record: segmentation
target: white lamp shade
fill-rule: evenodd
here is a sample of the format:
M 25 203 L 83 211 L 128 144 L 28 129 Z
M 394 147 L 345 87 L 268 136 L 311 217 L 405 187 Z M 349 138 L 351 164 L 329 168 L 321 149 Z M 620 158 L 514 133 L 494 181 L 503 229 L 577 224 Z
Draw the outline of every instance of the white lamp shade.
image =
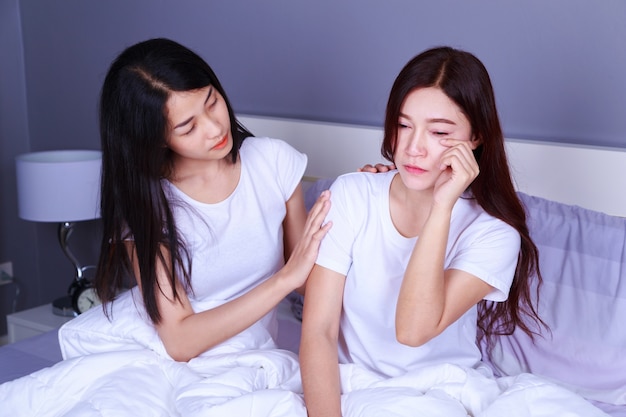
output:
M 24 154 L 16 157 L 16 172 L 19 216 L 26 220 L 42 222 L 69 222 L 96 219 L 100 217 L 99 195 L 102 153 L 98 151 L 84 150 L 60 150 Z

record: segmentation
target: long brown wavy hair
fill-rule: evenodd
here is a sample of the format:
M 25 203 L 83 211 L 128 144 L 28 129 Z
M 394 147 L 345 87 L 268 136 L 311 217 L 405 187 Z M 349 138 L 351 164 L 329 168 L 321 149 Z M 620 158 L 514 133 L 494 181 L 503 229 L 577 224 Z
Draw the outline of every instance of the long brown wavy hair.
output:
M 473 197 L 487 213 L 505 222 L 517 230 L 521 238 L 521 245 L 517 265 L 508 298 L 505 302 L 495 302 L 483 300 L 478 304 L 478 342 L 485 341 L 490 350 L 493 346 L 494 336 L 512 334 L 517 326 L 532 338 L 537 335 L 542 327 L 547 327 L 538 314 L 532 295 L 532 278 L 537 280 L 535 300 L 538 300 L 538 294 L 542 279 L 539 267 L 538 250 L 530 236 L 524 208 L 514 188 L 506 155 L 503 134 L 496 106 L 493 89 L 489 75 L 481 61 L 468 52 L 444 46 L 426 50 L 409 61 L 400 72 L 392 87 L 387 106 L 384 129 L 384 138 L 381 150 L 383 157 L 392 162 L 396 144 L 399 115 L 406 96 L 419 88 L 433 87 L 441 89 L 450 99 L 458 105 L 471 124 L 472 133 L 481 144 L 473 151 L 481 172 L 469 187 Z

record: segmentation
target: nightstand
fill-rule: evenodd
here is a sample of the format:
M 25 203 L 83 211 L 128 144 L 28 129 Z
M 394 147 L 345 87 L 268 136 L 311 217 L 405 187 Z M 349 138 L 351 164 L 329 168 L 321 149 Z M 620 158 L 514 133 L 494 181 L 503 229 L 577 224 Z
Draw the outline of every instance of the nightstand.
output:
M 52 304 L 48 304 L 11 314 L 7 316 L 8 342 L 11 343 L 30 337 L 61 327 L 63 324 L 72 319 L 72 317 L 66 317 L 53 314 Z

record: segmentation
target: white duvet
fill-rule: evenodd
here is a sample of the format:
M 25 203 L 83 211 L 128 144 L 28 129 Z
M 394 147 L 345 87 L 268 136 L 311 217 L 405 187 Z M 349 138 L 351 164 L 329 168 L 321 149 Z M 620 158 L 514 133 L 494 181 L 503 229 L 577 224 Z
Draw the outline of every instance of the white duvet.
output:
M 147 349 L 93 354 L 71 359 L 0 386 L 0 416 L 218 416 L 223 417 L 238 416 L 307 416 L 301 394 L 301 385 L 297 358 L 292 352 L 275 349 L 199 357 L 187 363 L 175 362 Z M 464 369 L 451 365 L 434 366 L 394 378 L 382 378 L 355 365 L 341 365 L 344 417 L 401 416 L 455 417 L 460 416 L 491 417 L 584 417 L 607 416 L 603 412 L 572 392 L 528 374 L 496 380 L 474 369 Z
M 182 416 L 307 416 L 302 399 L 298 361 L 293 353 L 281 350 L 262 350 L 197 358 L 187 363 L 176 362 L 146 349 L 93 354 L 63 361 L 53 366 L 0 386 L 0 416 Z
M 449 364 L 435 365 L 411 372 L 395 378 L 383 378 L 356 365 L 341 365 L 342 401 L 342 409 L 344 417 L 406 417 L 410 416 L 433 417 L 605 417 L 609 416 L 573 392 L 530 374 L 495 379 L 487 369 L 468 369 Z
M 186 363 L 173 361 L 167 354 L 154 328 L 144 315 L 140 299 L 134 291 L 130 291 L 114 303 L 113 321 L 109 321 L 99 309 L 94 309 L 65 324 L 59 331 L 59 341 L 65 361 L 0 386 L 0 417 L 41 416 L 133 416 L 306 417 L 297 354 L 276 348 L 274 326 L 277 317 L 274 311 L 239 335 Z M 341 365 L 342 405 L 344 417 L 393 416 L 455 417 L 460 416 L 489 417 L 598 417 L 607 415 L 573 392 L 529 374 L 495 379 L 487 369 L 466 369 L 451 365 L 441 365 L 420 369 L 395 378 L 383 378 L 356 365 Z M 193 307 L 199 309 L 209 308 L 219 302 L 207 302 Z
M 279 417 L 306 416 L 303 400 L 298 357 L 292 352 L 276 348 L 275 341 L 277 320 L 275 310 L 245 331 L 188 362 L 176 362 L 169 357 L 154 327 L 146 316 L 139 293 L 135 288 L 119 297 L 113 304 L 110 321 L 99 308 L 92 309 L 67 323 L 59 330 L 59 342 L 64 361 L 16 380 L 0 385 L 0 416 L 116 416 L 220 416 L 275 416 Z M 194 304 L 196 311 L 214 307 L 225 301 L 207 300 Z

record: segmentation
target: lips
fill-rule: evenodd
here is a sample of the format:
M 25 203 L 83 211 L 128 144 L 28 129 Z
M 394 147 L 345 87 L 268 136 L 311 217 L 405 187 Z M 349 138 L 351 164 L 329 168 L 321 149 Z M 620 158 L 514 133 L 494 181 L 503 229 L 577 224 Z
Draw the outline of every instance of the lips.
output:
M 225 135 L 223 139 L 215 145 L 212 149 L 215 150 L 219 150 L 223 148 L 227 145 L 228 141 L 228 135 L 229 134 Z
M 427 171 L 423 169 L 416 166 L 408 165 L 404 165 L 405 170 L 409 173 L 411 174 L 415 174 L 416 175 L 426 173 Z

